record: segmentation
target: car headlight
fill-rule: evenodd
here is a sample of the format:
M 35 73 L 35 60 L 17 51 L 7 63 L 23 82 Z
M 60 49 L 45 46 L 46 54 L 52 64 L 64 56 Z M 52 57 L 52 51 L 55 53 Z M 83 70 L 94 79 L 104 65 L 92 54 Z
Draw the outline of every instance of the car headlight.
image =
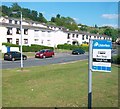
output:
M 43 56 L 43 54 L 40 54 L 40 56 Z

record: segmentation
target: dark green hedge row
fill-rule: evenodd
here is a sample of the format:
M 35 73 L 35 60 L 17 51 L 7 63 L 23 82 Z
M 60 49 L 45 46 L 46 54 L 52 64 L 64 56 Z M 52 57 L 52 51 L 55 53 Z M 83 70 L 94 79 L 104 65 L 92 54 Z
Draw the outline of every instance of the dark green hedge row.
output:
M 51 50 L 55 49 L 52 47 L 44 46 L 32 44 L 31 46 L 24 46 L 23 44 L 22 48 L 23 52 L 33 52 L 38 51 L 42 49 L 53 49 Z M 13 44 L 7 43 L 3 43 L 1 44 L 6 46 L 13 47 L 19 47 L 21 46 Z
M 31 44 L 33 45 L 29 46 L 23 46 L 23 52 L 33 52 L 38 51 L 44 49 L 52 49 L 53 51 L 53 47 L 44 46 L 38 45 Z
M 21 47 L 19 45 L 8 43 L 2 43 L 2 45 L 4 45 L 8 47 L 8 46 L 11 47 Z
M 86 51 L 88 51 L 89 47 L 87 46 L 81 46 L 73 45 L 65 44 L 61 44 L 56 47 L 59 49 L 64 49 L 69 50 L 78 49 L 78 48 L 82 49 Z
M 120 55 L 115 55 L 117 56 L 112 56 L 111 62 L 115 64 L 120 64 Z

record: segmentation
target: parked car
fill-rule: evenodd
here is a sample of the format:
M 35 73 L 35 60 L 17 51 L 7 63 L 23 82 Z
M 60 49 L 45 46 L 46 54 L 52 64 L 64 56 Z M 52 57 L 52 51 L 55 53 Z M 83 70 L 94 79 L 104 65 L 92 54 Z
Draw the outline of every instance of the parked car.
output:
M 83 54 L 86 52 L 84 50 L 80 49 L 76 49 L 72 51 L 72 54 L 78 54 L 76 55 Z
M 43 50 L 41 50 L 35 53 L 35 58 L 45 58 L 54 56 L 54 51 L 53 50 L 45 49 Z
M 8 52 L 4 54 L 4 60 L 12 60 L 10 61 L 20 60 L 21 58 L 21 53 L 20 52 L 12 51 L 10 52 Z M 23 60 L 27 60 L 27 56 L 26 55 L 22 55 L 23 59 Z

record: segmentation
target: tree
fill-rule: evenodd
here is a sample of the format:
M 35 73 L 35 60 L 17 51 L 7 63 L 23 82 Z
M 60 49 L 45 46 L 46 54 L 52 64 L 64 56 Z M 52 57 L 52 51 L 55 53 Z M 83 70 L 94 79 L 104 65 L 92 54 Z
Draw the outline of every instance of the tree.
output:
M 60 18 L 60 14 L 58 14 L 57 13 L 56 18 Z
M 38 15 L 37 11 L 33 10 L 32 10 L 30 14 L 30 18 L 35 21 L 37 21 L 37 17 Z
M 118 36 L 118 30 L 117 29 L 109 28 L 111 27 L 108 28 L 104 30 L 104 34 L 109 36 L 113 38 L 112 39 L 113 42 L 116 41 L 116 40 Z
M 45 23 L 48 21 L 44 18 L 44 17 L 42 13 L 39 13 L 38 21 Z
M 98 32 L 98 30 L 94 29 L 89 31 L 91 32 L 89 33 L 97 34 Z
M 21 11 L 21 7 L 16 3 L 13 3 L 11 9 L 13 11 Z
M 26 8 L 22 8 L 23 16 L 25 18 L 30 19 L 31 15 L 31 10 Z
M 10 17 L 20 18 L 20 14 L 12 14 L 12 12 L 17 11 L 15 12 L 21 11 L 21 7 L 16 3 L 13 3 L 11 9 L 10 7 L 11 10 Z
M 95 23 L 95 28 L 99 28 L 98 27 Z
M 51 20 L 51 22 L 55 22 L 55 17 L 52 17 Z
M 8 7 L 3 5 L 2 7 L 1 5 L 1 8 L 2 16 L 6 16 L 7 15 L 8 17 L 11 11 L 9 7 L 8 9 Z

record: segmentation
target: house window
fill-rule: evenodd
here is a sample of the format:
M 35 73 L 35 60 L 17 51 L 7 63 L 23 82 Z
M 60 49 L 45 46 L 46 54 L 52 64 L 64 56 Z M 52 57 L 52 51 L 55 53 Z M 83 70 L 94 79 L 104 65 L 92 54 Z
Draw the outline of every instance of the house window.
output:
M 82 40 L 84 40 L 84 35 L 82 35 Z
M 70 41 L 67 41 L 67 44 L 70 44 Z
M 78 38 L 78 34 L 76 34 L 76 38 Z
M 20 28 L 16 28 L 16 34 L 20 34 L 21 33 Z
M 47 31 L 49 33 L 52 31 Z
M 50 45 L 50 40 L 47 40 L 47 44 Z
M 12 23 L 12 20 L 9 20 L 9 23 Z
M 35 32 L 39 32 L 39 30 L 34 30 Z
M 90 36 L 89 36 L 90 38 L 92 37 Z
M 72 37 L 74 38 L 75 34 L 74 33 Z
M 86 39 L 88 39 L 88 35 L 86 35 Z
M 28 35 L 28 29 L 24 29 L 24 34 L 27 35 Z
M 15 24 L 17 24 L 17 21 L 15 21 Z
M 7 35 L 12 35 L 12 28 L 10 27 L 6 28 L 9 29 L 7 31 Z
M 19 21 L 20 26 L 21 25 L 21 21 Z
M 41 44 L 43 44 L 43 42 L 45 41 L 41 40 Z
M 39 39 L 34 39 L 35 43 L 38 43 Z
M 99 39 L 99 36 L 97 36 L 97 39 Z
M 67 39 L 70 39 L 70 33 L 68 33 Z
M 93 37 L 96 38 L 96 36 Z
M 16 44 L 19 45 L 19 39 L 16 39 Z
M 12 38 L 7 38 L 7 43 L 12 43 Z
M 28 44 L 28 39 L 24 39 L 24 44 Z

